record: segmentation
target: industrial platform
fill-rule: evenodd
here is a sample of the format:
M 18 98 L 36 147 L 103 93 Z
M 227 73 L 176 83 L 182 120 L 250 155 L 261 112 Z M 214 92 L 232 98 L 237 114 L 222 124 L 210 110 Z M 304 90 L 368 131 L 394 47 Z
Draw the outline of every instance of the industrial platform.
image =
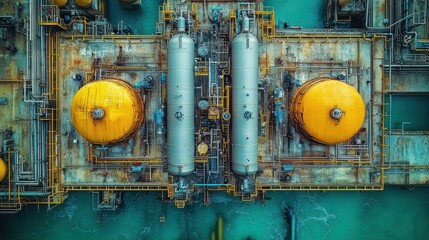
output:
M 161 199 L 182 208 L 194 203 L 209 205 L 212 191 L 224 191 L 246 201 L 264 201 L 266 191 L 350 191 L 383 190 L 386 184 L 412 186 L 429 184 L 429 41 L 428 0 L 325 0 L 311 12 L 301 9 L 301 13 L 291 17 L 286 14 L 276 15 L 276 11 L 289 12 L 287 1 L 166 0 L 162 1 L 128 0 L 109 1 L 97 0 L 3 0 L 0 4 L 0 89 L 0 213 L 16 213 L 26 204 L 46 205 L 50 209 L 66 200 L 72 191 L 91 191 L 93 210 L 115 210 L 122 202 L 124 193 L 128 191 L 157 191 Z M 307 22 L 299 22 L 308 15 Z

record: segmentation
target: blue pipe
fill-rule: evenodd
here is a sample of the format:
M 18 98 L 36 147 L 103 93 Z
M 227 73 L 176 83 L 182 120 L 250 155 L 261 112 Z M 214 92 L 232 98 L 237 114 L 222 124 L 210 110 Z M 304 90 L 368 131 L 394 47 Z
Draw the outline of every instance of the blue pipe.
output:
M 296 216 L 295 212 L 291 211 L 291 227 L 290 225 L 291 231 L 291 240 L 295 240 L 296 236 L 295 237 L 296 229 Z

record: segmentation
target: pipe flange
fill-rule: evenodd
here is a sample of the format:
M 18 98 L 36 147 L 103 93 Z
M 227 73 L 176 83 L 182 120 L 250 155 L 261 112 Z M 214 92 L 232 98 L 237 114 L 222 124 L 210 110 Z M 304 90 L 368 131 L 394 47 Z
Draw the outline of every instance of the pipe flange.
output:
M 246 111 L 244 114 L 244 118 L 247 120 L 251 119 L 252 117 L 252 113 L 250 111 Z
M 223 120 L 227 121 L 231 119 L 231 114 L 228 112 L 224 112 L 222 115 Z
M 99 108 L 95 108 L 92 112 L 91 114 L 93 119 L 96 120 L 102 119 L 103 118 L 105 114 L 103 109 Z
M 340 108 L 336 107 L 335 107 L 331 110 L 330 114 L 332 118 L 336 120 L 340 120 L 344 113 Z
M 174 115 L 176 119 L 179 119 L 177 120 L 181 121 L 183 117 L 183 113 L 181 112 L 175 112 L 175 115 Z

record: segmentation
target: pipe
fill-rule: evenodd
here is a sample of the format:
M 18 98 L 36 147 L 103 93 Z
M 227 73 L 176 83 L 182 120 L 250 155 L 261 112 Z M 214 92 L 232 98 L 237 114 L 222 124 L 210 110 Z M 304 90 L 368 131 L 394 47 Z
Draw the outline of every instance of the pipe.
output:
M 45 197 L 49 196 L 49 193 L 47 192 L 40 192 L 30 191 L 28 192 L 0 192 L 0 197 L 9 196 L 16 196 L 33 197 Z
M 392 99 L 392 94 L 389 94 L 389 134 L 388 153 L 388 158 L 389 164 L 387 169 L 390 169 L 391 167 L 391 147 L 392 123 L 392 104 L 393 106 Z M 392 66 L 393 54 L 394 38 L 392 33 L 390 31 L 391 45 L 390 43 L 389 56 L 389 92 L 392 92 Z
M 135 161 L 148 161 L 156 159 L 154 157 L 140 156 L 133 156 L 131 157 L 99 157 L 98 160 L 101 161 L 108 161 L 125 160 L 129 160 L 130 162 Z
M 220 187 L 231 186 L 231 184 L 213 184 L 208 183 L 204 184 L 193 184 L 193 186 L 198 187 Z
M 33 72 L 34 66 L 32 62 L 36 57 L 34 53 L 33 55 L 33 51 L 35 51 L 32 46 L 33 42 L 33 35 L 32 24 L 30 24 L 31 20 L 30 16 L 30 21 L 26 22 L 27 26 L 26 41 L 26 52 L 27 56 L 26 61 L 26 79 L 22 81 L 23 85 L 24 102 L 27 103 L 37 103 L 44 102 L 44 100 L 39 100 L 44 97 L 42 96 L 29 96 L 27 95 L 27 91 L 28 87 L 27 82 L 29 79 L 31 82 L 31 86 L 30 90 L 34 88 L 34 79 Z M 31 7 L 30 8 L 30 15 L 31 17 L 33 13 L 31 12 L 33 11 Z M 32 4 L 36 1 L 31 1 L 30 4 Z M 37 22 L 37 19 L 33 21 Z
M 398 64 L 389 64 L 387 65 L 383 65 L 383 67 L 389 67 L 389 71 L 392 68 L 429 68 L 429 65 L 428 64 L 420 65 L 404 64 L 406 65 Z
M 411 122 L 402 122 L 401 125 L 402 134 L 404 134 L 404 129 L 405 125 L 411 125 Z
M 362 34 L 362 32 L 351 31 L 346 29 L 345 30 L 337 29 L 329 29 L 323 30 L 317 29 L 313 31 L 311 30 L 304 30 L 300 31 L 284 29 L 279 29 L 281 30 L 276 30 L 276 33 L 291 34 L 309 34 L 309 37 L 314 37 L 310 35 L 312 35 L 319 34 L 324 36 L 313 36 L 316 37 L 328 37 L 334 38 L 343 37 L 350 38 L 350 36 L 360 38 Z M 333 35 L 338 35 L 340 36 L 335 36 L 333 37 Z M 281 38 L 284 35 L 280 35 Z
M 40 121 L 37 122 L 36 109 L 34 102 L 31 107 L 32 114 L 33 114 L 29 131 L 33 133 L 31 140 L 31 144 L 30 159 L 33 165 L 32 169 L 29 171 L 24 171 L 23 164 L 20 164 L 18 154 L 16 154 L 16 164 L 19 168 L 18 167 L 18 172 L 16 176 L 16 183 L 19 185 L 31 186 L 35 186 L 39 184 L 39 180 L 41 171 L 38 166 L 40 155 L 40 150 L 41 150 L 38 146 L 39 139 L 40 133 L 40 129 L 38 126 L 38 122 L 40 125 Z
M 291 222 L 290 226 L 291 234 L 291 240 L 295 240 L 296 238 L 296 215 L 294 211 L 292 209 L 291 211 Z
M 37 66 L 38 64 L 37 59 L 38 59 L 37 52 L 37 20 L 37 9 L 38 1 L 30 1 L 30 36 L 31 58 L 31 75 L 32 94 L 34 95 L 38 95 L 40 91 L 36 88 L 33 87 L 37 85 Z
M 375 82 L 374 75 L 374 59 L 375 55 L 374 51 L 375 45 L 374 41 L 371 41 L 370 50 L 371 57 L 370 62 L 370 79 L 369 92 L 370 96 L 369 105 L 369 112 L 368 116 L 369 116 L 368 126 L 368 130 L 369 138 L 368 136 L 369 144 L 368 149 L 370 162 L 372 162 L 373 158 L 373 145 L 374 147 L 373 138 L 373 117 L 374 97 L 374 80 Z
M 45 28 L 42 26 L 40 26 L 40 56 L 41 61 L 40 65 L 41 77 L 40 81 L 45 81 L 46 79 L 46 41 Z M 52 68 L 51 70 L 53 70 Z

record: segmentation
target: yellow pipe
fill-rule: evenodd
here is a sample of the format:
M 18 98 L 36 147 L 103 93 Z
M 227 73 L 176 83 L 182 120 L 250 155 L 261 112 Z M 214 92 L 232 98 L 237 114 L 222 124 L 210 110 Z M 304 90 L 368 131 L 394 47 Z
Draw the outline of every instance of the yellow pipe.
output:
M 229 85 L 225 87 L 226 95 L 226 99 L 225 108 L 226 112 L 229 112 L 230 106 L 230 90 L 231 86 Z
M 222 217 L 219 217 L 218 220 L 218 240 L 223 240 L 223 221 Z
M 8 151 L 8 199 L 10 199 L 11 195 L 11 168 L 10 164 L 11 160 L 9 147 L 7 153 Z

